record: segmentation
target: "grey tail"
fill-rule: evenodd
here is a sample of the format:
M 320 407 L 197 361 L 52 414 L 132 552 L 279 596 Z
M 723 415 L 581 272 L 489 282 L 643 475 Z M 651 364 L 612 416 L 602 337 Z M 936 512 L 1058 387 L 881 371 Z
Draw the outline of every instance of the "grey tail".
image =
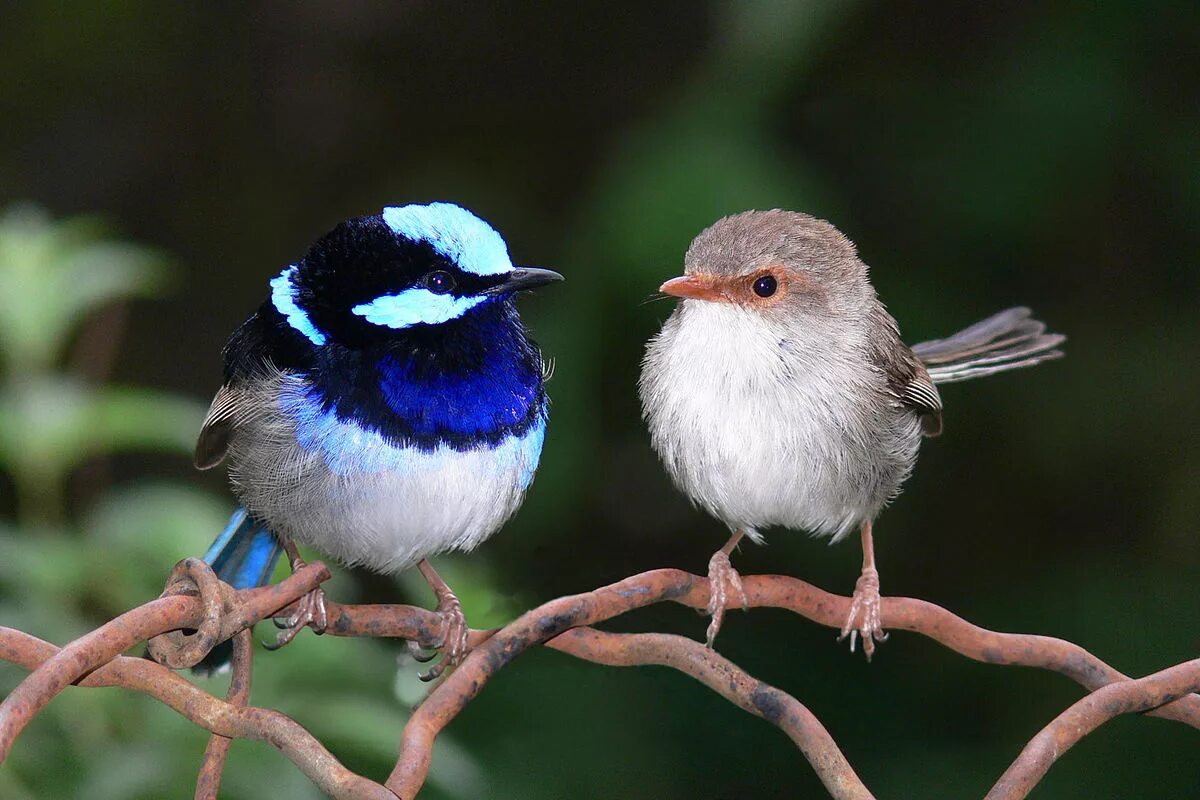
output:
M 282 544 L 272 532 L 248 514 L 244 508 L 238 508 L 223 531 L 212 544 L 203 558 L 213 569 L 219 578 L 237 589 L 254 588 L 269 583 L 282 550 Z M 232 656 L 232 644 L 227 641 L 218 645 L 199 663 L 191 669 L 194 674 L 206 677 L 226 669 Z
M 934 384 L 950 383 L 1035 365 L 1065 355 L 1057 348 L 1067 339 L 1064 335 L 1046 332 L 1046 324 L 1032 317 L 1031 309 L 1015 307 L 1000 312 L 944 339 L 922 342 L 912 347 L 912 351 L 925 365 Z

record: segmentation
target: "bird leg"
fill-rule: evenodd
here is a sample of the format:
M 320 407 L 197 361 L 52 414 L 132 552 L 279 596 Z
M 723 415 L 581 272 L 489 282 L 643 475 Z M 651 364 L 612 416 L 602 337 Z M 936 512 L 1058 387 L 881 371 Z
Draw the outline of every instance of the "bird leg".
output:
M 440 676 L 446 669 L 455 667 L 464 659 L 468 651 L 468 638 L 469 630 L 459 600 L 447 584 L 434 569 L 427 559 L 422 559 L 417 566 L 419 570 L 434 592 L 438 600 L 436 611 L 443 618 L 443 633 L 437 647 L 443 651 L 442 659 L 427 672 L 419 676 L 422 681 L 431 681 Z
M 887 635 L 882 628 L 880 618 L 880 588 L 879 575 L 875 565 L 872 530 L 872 522 L 868 521 L 861 526 L 861 535 L 863 554 L 863 568 L 856 585 L 849 614 L 839 636 L 840 641 L 850 636 L 850 651 L 854 652 L 857 635 L 862 634 L 864 653 L 869 663 L 875 649 L 875 643 L 886 641 Z
M 731 566 L 730 555 L 744 535 L 742 531 L 735 531 L 726 544 L 711 557 L 708 567 L 709 590 L 710 594 L 707 610 L 711 618 L 707 631 L 706 646 L 711 649 L 723 622 L 724 615 L 732 593 L 736 593 L 744 611 L 748 604 L 739 573 Z
M 311 627 L 318 636 L 324 633 L 328 622 L 325 594 L 321 588 L 317 587 L 300 598 L 293 613 L 285 619 L 274 619 L 275 624 L 281 631 L 273 643 L 263 643 L 268 650 L 277 650 L 292 641 L 304 627 Z M 283 547 L 289 558 L 293 573 L 306 565 L 305 561 L 301 558 L 297 547 L 290 539 L 280 537 Z

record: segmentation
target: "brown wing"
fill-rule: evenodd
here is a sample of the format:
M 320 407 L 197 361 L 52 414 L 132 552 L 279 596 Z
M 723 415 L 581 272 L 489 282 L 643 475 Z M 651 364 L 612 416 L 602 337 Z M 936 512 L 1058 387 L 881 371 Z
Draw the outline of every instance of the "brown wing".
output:
M 935 385 L 924 365 L 900 338 L 897 323 L 881 304 L 877 304 L 872 320 L 871 355 L 873 361 L 886 377 L 890 393 L 896 398 L 899 404 L 919 414 L 923 432 L 926 436 L 933 437 L 940 435 L 943 429 L 942 404 Z
M 194 464 L 198 469 L 206 470 L 218 465 L 225 456 L 237 416 L 240 393 L 236 392 L 228 384 L 221 387 L 216 394 L 204 419 L 194 453 Z

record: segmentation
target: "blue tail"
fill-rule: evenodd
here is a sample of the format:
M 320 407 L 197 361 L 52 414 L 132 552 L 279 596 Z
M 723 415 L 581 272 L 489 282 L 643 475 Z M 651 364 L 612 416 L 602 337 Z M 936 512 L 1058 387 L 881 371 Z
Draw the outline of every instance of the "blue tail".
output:
M 282 551 L 282 545 L 272 532 L 250 516 L 244 508 L 237 508 L 223 532 L 217 538 L 203 557 L 221 579 L 236 589 L 251 588 L 266 585 L 270 580 Z M 193 674 L 209 676 L 226 668 L 232 656 L 232 643 L 224 642 L 216 647 L 209 655 L 193 668 Z

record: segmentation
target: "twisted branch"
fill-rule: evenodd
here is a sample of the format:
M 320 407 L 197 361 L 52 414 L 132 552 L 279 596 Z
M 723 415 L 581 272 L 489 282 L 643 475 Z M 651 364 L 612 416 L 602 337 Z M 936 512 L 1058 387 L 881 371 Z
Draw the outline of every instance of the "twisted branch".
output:
M 673 568 L 647 572 L 587 593 L 556 599 L 534 609 L 499 630 L 470 632 L 471 655 L 433 690 L 405 725 L 398 760 L 385 787 L 348 771 L 309 733 L 282 713 L 248 706 L 250 666 L 249 626 L 281 613 L 330 575 L 321 563 L 309 565 L 276 586 L 237 592 L 218 582 L 204 563 L 189 559 L 177 566 L 162 597 L 125 614 L 60 650 L 18 631 L 0 627 L 0 658 L 23 665 L 33 672 L 0 705 L 0 763 L 18 734 L 40 709 L 68 685 L 121 686 L 150 694 L 212 733 L 197 785 L 197 797 L 214 798 L 231 738 L 264 739 L 279 749 L 325 792 L 336 798 L 412 798 L 425 782 L 436 737 L 502 668 L 530 647 L 543 644 L 582 659 L 611 666 L 664 665 L 688 674 L 745 710 L 775 724 L 793 740 L 834 798 L 860 800 L 872 797 L 820 722 L 795 698 L 748 675 L 725 658 L 689 639 L 665 634 L 615 634 L 587 627 L 653 603 L 669 601 L 699 609 L 707 608 L 708 580 Z M 973 625 L 934 604 L 907 598 L 882 599 L 883 626 L 920 633 L 967 657 L 988 663 L 1039 667 L 1063 674 L 1091 691 L 1033 739 L 988 795 L 988 800 L 1024 798 L 1063 751 L 1110 718 L 1123 713 L 1147 713 L 1200 727 L 1200 659 L 1134 681 L 1074 644 L 1050 637 L 993 632 Z M 405 605 L 345 605 L 328 602 L 328 633 L 332 635 L 406 638 L 428 648 L 440 642 L 444 621 L 437 613 Z M 785 576 L 746 576 L 743 580 L 749 606 L 785 608 L 822 625 L 839 629 L 852 601 Z M 118 654 L 147 637 L 155 657 L 179 669 L 197 662 L 218 642 L 235 637 L 234 679 L 226 702 L 211 696 L 160 665 Z
M 1195 659 L 1140 679 L 1110 684 L 1082 698 L 1061 714 L 1034 737 L 986 796 L 984 800 L 1007 800 L 1026 797 L 1044 776 L 1052 764 L 1068 750 L 1101 725 L 1119 715 L 1144 712 L 1161 706 L 1200 689 L 1200 659 Z
M 671 667 L 691 676 L 742 709 L 775 725 L 791 738 L 812 766 L 832 797 L 850 800 L 873 800 L 873 796 L 862 783 L 824 726 L 805 706 L 786 693 L 752 678 L 731 662 L 699 642 L 675 635 L 650 633 L 638 634 L 617 634 L 582 627 L 569 630 L 547 642 L 547 646 L 585 660 L 609 666 L 657 665 Z
M 244 708 L 248 705 L 251 680 L 251 667 L 253 654 L 251 629 L 246 628 L 233 637 L 232 677 L 225 701 L 235 707 Z M 217 800 L 222 775 L 232 738 L 212 733 L 206 749 L 197 781 L 195 800 Z
M 325 793 L 338 800 L 396 800 L 395 795 L 378 784 L 349 771 L 314 737 L 294 720 L 275 710 L 233 705 L 210 695 L 175 673 L 156 663 L 145 659 L 117 656 L 78 681 L 78 685 L 86 687 L 119 687 L 144 693 L 158 700 L 199 726 L 215 734 L 232 739 L 246 739 L 266 742 L 279 750 Z M 32 670 L 43 667 L 62 651 L 48 643 L 17 630 L 0 627 L 0 658 Z

